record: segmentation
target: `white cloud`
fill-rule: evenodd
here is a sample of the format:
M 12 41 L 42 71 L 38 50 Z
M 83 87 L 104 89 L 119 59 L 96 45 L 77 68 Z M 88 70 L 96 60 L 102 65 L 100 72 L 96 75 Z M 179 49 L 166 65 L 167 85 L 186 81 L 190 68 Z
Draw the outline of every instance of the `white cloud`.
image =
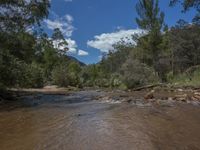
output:
M 122 40 L 126 42 L 127 43 L 129 43 L 136 44 L 134 40 L 133 42 L 132 36 L 135 34 L 143 34 L 144 32 L 143 30 L 137 29 L 132 29 L 128 30 L 121 30 L 116 32 L 110 33 L 104 33 L 100 35 L 95 36 L 94 39 L 95 40 L 91 40 L 87 42 L 87 45 L 94 48 L 98 49 L 102 52 L 106 52 L 106 54 L 109 50 L 113 50 L 113 45 L 121 41 Z
M 79 56 L 85 56 L 89 55 L 89 53 L 83 50 L 79 50 L 78 53 Z
M 61 41 L 53 41 L 53 43 L 54 47 L 61 51 L 65 51 L 66 48 L 68 48 L 68 51 L 67 49 L 66 54 L 72 55 L 73 54 L 81 56 L 86 56 L 90 54 L 88 52 L 83 50 L 79 50 L 77 45 L 76 41 L 71 39 L 72 38 L 67 38 L 69 39 L 64 39 L 67 41 L 68 45 L 59 45 L 57 44 Z
M 54 40 L 53 43 L 54 48 L 59 49 L 57 50 L 63 51 L 67 48 L 69 49 L 65 52 L 68 54 L 77 54 L 77 50 L 78 52 L 77 47 L 76 41 L 73 40 L 69 38 L 67 39 L 65 39 L 68 44 L 68 45 L 63 44 L 61 45 L 58 44 L 63 41 Z
M 73 18 L 71 15 L 67 14 L 66 13 L 65 17 L 68 23 L 72 23 L 74 19 Z
M 67 40 L 69 50 L 68 51 L 69 54 L 76 54 L 77 52 L 77 46 L 78 48 L 76 41 L 73 40 L 69 38 L 70 39 L 66 39 L 66 42 Z
M 59 28 L 64 35 L 64 36 L 69 37 L 71 37 L 73 32 L 75 29 L 73 25 L 72 24 L 73 20 L 74 20 L 72 16 L 68 14 L 67 14 L 63 17 L 55 17 L 57 18 L 53 20 L 47 19 L 46 18 L 45 22 L 48 28 L 52 30 L 56 28 Z
M 67 14 L 65 16 L 61 17 L 58 16 L 55 12 L 51 11 L 51 16 L 55 19 L 50 20 L 50 19 L 45 20 L 45 22 L 47 26 L 50 30 L 54 30 L 55 28 L 59 28 L 63 34 L 66 39 L 65 40 L 67 41 L 68 45 L 61 45 L 57 44 L 61 41 L 53 41 L 53 46 L 61 51 L 62 51 L 66 49 L 67 46 L 68 50 L 66 53 L 70 55 L 75 54 L 75 55 L 84 56 L 89 55 L 89 53 L 83 50 L 79 50 L 77 45 L 76 41 L 71 39 L 72 34 L 75 29 L 73 25 L 72 24 L 74 20 L 74 19 L 71 15 Z M 67 1 L 71 1 L 73 0 L 69 0 Z
M 99 55 L 98 57 L 99 61 L 101 61 L 103 57 L 103 55 Z

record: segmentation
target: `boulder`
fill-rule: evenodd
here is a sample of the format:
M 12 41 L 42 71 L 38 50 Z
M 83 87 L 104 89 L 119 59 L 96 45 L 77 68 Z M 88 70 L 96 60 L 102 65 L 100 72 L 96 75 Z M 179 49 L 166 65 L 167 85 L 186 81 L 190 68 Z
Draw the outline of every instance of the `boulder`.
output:
M 180 94 L 175 96 L 175 100 L 179 101 L 186 102 L 189 98 L 187 94 Z
M 147 93 L 144 97 L 145 100 L 153 99 L 154 97 L 154 95 L 155 91 L 153 89 L 151 92 Z
M 200 95 L 194 95 L 193 98 L 194 99 L 197 101 L 200 101 Z

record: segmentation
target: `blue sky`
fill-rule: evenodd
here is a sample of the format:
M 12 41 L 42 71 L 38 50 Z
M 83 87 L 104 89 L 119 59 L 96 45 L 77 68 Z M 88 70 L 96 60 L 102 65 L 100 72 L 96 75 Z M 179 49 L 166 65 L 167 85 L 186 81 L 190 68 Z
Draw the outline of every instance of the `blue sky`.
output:
M 135 5 L 137 2 L 137 0 L 51 0 L 51 8 L 49 18 L 45 22 L 45 28 L 48 34 L 51 35 L 53 28 L 59 27 L 63 33 L 69 44 L 70 50 L 70 55 L 74 56 L 80 60 L 87 64 L 95 63 L 99 61 L 101 56 L 102 52 L 106 52 L 112 48 L 112 44 L 116 42 L 120 39 L 127 35 L 127 37 L 133 33 L 139 31 L 137 25 L 135 21 L 137 14 L 135 9 Z M 160 4 L 161 10 L 165 12 L 165 22 L 170 26 L 174 25 L 179 18 L 184 19 L 190 23 L 194 15 L 196 11 L 192 10 L 187 13 L 181 13 L 181 6 L 177 5 L 178 6 L 172 8 L 168 6 L 169 0 L 160 0 Z

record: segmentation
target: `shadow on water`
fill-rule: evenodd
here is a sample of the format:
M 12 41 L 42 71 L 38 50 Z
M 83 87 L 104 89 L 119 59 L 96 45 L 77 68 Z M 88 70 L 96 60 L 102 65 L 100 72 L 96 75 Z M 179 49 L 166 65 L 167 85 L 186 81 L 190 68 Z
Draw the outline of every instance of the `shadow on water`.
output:
M 41 106 L 47 104 L 47 105 L 51 105 L 57 107 L 61 107 L 65 106 L 65 108 L 67 104 L 78 104 L 86 102 L 90 102 L 96 99 L 94 98 L 100 94 L 102 94 L 92 91 L 91 91 L 87 93 L 83 91 L 75 93 L 73 93 L 68 95 L 64 94 L 46 94 L 42 93 L 24 92 L 23 95 L 25 96 L 16 97 L 15 99 L 4 101 L 0 103 L 0 111 L 11 111 L 16 109 L 25 108 L 33 108 Z

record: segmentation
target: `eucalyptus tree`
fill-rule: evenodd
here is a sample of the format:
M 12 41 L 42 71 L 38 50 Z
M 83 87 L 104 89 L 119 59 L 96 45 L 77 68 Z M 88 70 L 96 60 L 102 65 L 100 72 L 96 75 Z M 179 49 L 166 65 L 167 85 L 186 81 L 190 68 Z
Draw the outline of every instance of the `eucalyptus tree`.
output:
M 48 0 L 1 0 L 0 3 L 0 10 L 1 8 L 0 15 L 0 30 L 7 31 L 5 32 L 12 31 L 21 31 L 22 29 L 26 29 L 30 27 L 34 24 L 40 24 L 40 22 L 43 18 L 48 16 L 48 13 L 50 5 L 50 1 Z
M 3 85 L 9 86 L 9 83 L 13 87 L 15 83 L 9 81 L 14 80 L 22 75 L 23 70 L 30 68 L 29 65 L 31 65 L 36 53 L 35 47 L 37 40 L 35 36 L 32 31 L 36 26 L 40 25 L 40 23 L 44 18 L 48 16 L 49 9 L 50 5 L 50 0 L 0 0 L 0 69 L 1 72 L 0 77 L 0 86 Z M 20 66 L 28 67 L 26 68 L 18 67 Z M 18 65 L 20 64 L 26 64 L 24 65 Z
M 193 19 L 193 22 L 197 24 L 200 24 L 200 0 L 170 0 L 170 5 L 173 6 L 178 3 L 181 3 L 182 7 L 183 5 L 183 10 L 181 11 L 185 12 L 189 10 L 191 9 L 189 8 L 193 8 L 197 10 L 197 13 Z
M 52 39 L 54 46 L 58 51 L 58 52 L 61 56 L 66 55 L 67 50 L 68 52 L 68 46 L 67 48 L 68 44 L 61 31 L 59 28 L 55 28 L 52 35 Z
M 152 65 L 157 73 L 159 74 L 159 58 L 163 51 L 164 51 L 164 47 L 162 47 L 163 43 L 162 45 L 163 40 L 162 31 L 166 25 L 165 26 L 164 19 L 164 12 L 160 11 L 159 5 L 159 1 L 157 0 L 138 0 L 140 1 L 136 4 L 136 8 L 138 15 L 139 16 L 135 19 L 139 27 L 147 32 L 148 34 L 139 39 L 137 49 L 142 52 L 137 53 L 140 55 L 143 55 L 139 57 L 143 60 L 141 61 L 148 64 L 148 65 Z

